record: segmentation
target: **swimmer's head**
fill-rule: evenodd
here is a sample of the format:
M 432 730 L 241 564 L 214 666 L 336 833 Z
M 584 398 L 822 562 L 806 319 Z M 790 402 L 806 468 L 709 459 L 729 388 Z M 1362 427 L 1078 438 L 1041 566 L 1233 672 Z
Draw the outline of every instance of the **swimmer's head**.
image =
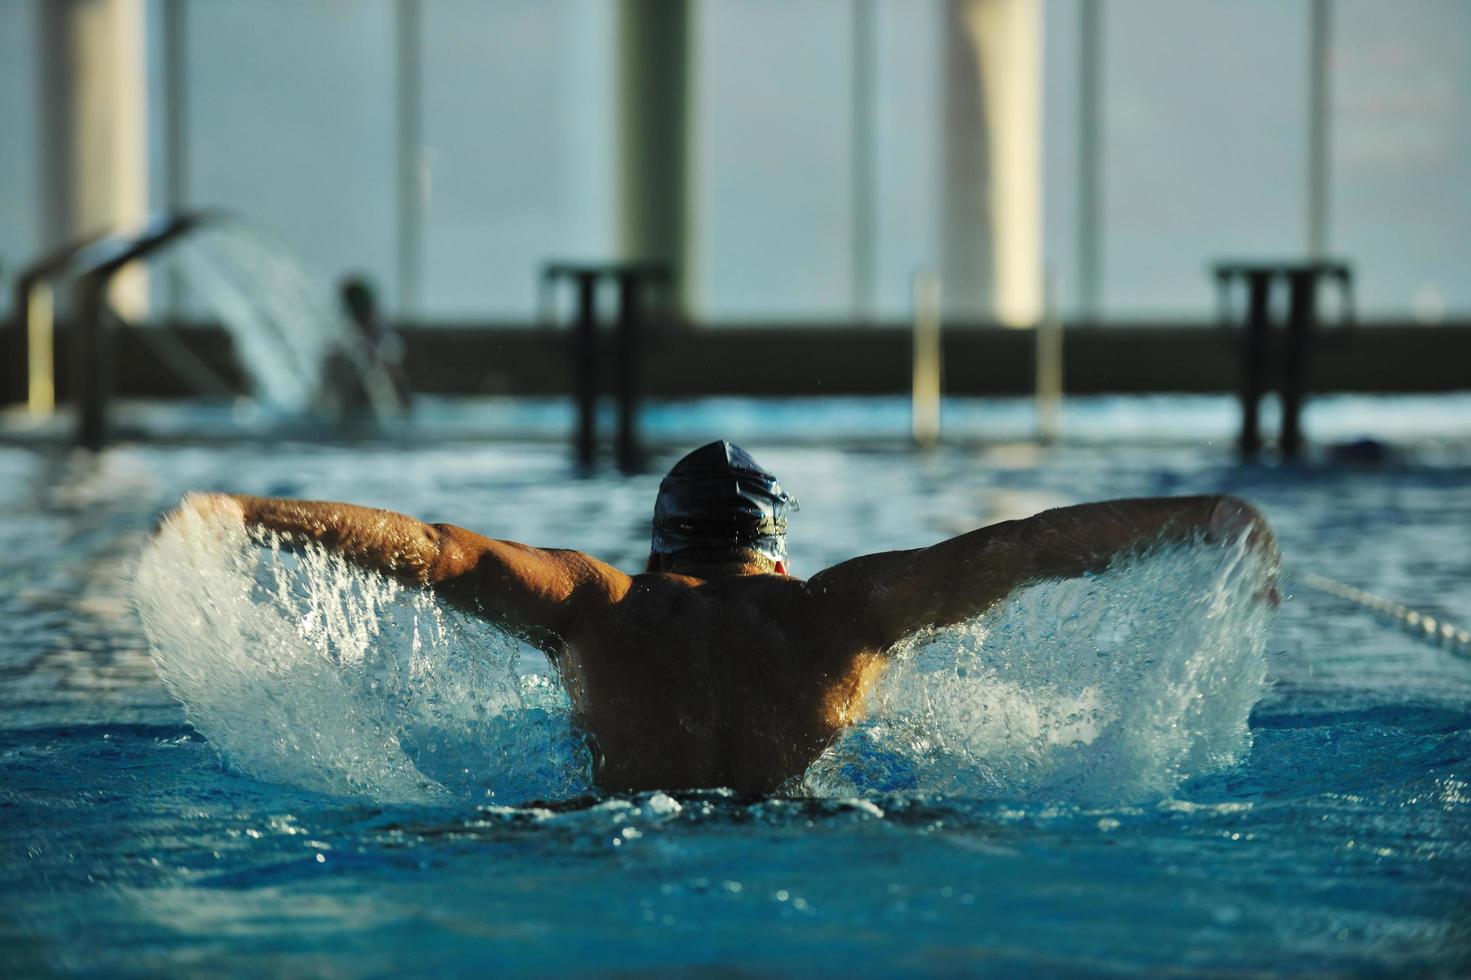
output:
M 697 564 L 754 564 L 771 569 L 785 565 L 787 513 L 798 509 L 797 501 L 783 490 L 778 480 L 741 448 L 722 440 L 698 448 L 677 462 L 660 484 L 653 520 L 650 568 Z

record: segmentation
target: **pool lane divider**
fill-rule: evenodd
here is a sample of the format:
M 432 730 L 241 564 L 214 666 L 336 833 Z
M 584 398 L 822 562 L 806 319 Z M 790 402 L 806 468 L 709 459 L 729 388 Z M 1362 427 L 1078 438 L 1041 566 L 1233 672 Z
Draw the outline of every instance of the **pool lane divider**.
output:
M 1305 573 L 1297 576 L 1297 580 L 1311 589 L 1343 599 L 1370 611 L 1382 620 L 1397 625 L 1413 636 L 1471 660 L 1471 631 L 1462 628 L 1384 597 L 1319 574 Z

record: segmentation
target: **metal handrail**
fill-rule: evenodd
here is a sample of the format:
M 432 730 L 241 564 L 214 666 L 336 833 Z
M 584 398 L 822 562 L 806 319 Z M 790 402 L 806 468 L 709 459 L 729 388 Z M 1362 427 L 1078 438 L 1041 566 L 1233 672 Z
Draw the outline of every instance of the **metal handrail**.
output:
M 226 212 L 211 210 L 156 213 L 131 233 L 96 232 L 49 252 L 25 267 L 15 281 L 12 317 L 9 329 L 8 358 L 10 366 L 0 384 L 0 403 L 26 402 L 33 411 L 48 412 L 54 400 L 52 354 L 54 323 L 50 303 L 39 303 L 42 289 L 60 280 L 81 280 L 92 275 L 107 279 L 129 262 L 142 258 L 204 224 L 227 218 Z

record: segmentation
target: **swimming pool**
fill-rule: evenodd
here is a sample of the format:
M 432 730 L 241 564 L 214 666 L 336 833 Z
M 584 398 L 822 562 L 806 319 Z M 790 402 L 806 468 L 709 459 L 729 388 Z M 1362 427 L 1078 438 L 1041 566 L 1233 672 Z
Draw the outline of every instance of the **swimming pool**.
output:
M 753 971 L 837 973 L 934 972 L 1294 971 L 1463 973 L 1471 963 L 1471 663 L 1387 628 L 1340 600 L 1295 588 L 1266 632 L 1261 688 L 1239 678 L 1222 690 L 1252 692 L 1237 761 L 1182 761 L 1171 779 L 1138 782 L 1110 800 L 1106 782 L 1001 776 L 940 793 L 922 779 L 890 787 L 873 778 L 845 795 L 754 801 L 708 792 L 614 798 L 566 809 L 516 807 L 499 800 L 362 795 L 263 779 L 223 765 L 161 683 L 133 605 L 131 579 L 155 514 L 189 487 L 354 500 L 544 544 L 579 546 L 628 569 L 642 564 L 655 477 L 570 479 L 560 446 L 342 446 L 120 446 L 97 461 L 29 449 L 0 449 L 0 606 L 0 896 L 0 967 L 9 972 L 588 972 L 733 966 Z M 1471 451 L 1440 445 L 1433 466 L 1407 460 L 1385 470 L 1241 468 L 1213 449 L 1000 445 L 915 455 L 891 450 L 766 446 L 747 446 L 803 500 L 790 543 L 797 575 L 863 551 L 919 545 L 994 520 L 1102 497 L 1228 491 L 1253 499 L 1272 520 L 1292 568 L 1329 574 L 1464 623 L 1471 599 Z

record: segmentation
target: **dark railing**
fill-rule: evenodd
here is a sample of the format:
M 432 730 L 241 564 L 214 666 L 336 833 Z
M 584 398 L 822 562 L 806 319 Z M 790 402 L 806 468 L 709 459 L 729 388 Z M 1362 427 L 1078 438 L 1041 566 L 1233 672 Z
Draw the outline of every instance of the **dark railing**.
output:
M 36 289 L 49 281 L 62 277 L 80 254 L 96 245 L 107 236 L 98 233 L 69 244 L 42 256 L 21 271 L 14 282 L 11 319 L 6 330 L 3 345 L 6 367 L 0 379 L 0 405 L 28 402 L 31 398 L 31 345 L 34 309 L 33 298 Z
M 77 304 L 72 316 L 69 358 L 72 368 L 72 396 L 78 407 L 77 441 L 90 448 L 98 448 L 106 442 L 109 401 L 115 385 L 113 339 L 105 294 L 112 277 L 124 266 L 147 257 L 218 217 L 214 212 L 159 213 L 133 233 L 90 236 L 48 254 L 24 269 L 16 282 L 12 317 L 5 346 L 9 365 L 5 373 L 4 402 L 26 401 L 30 393 L 30 341 L 33 331 L 31 298 L 36 288 L 48 282 L 74 281 L 77 289 Z

